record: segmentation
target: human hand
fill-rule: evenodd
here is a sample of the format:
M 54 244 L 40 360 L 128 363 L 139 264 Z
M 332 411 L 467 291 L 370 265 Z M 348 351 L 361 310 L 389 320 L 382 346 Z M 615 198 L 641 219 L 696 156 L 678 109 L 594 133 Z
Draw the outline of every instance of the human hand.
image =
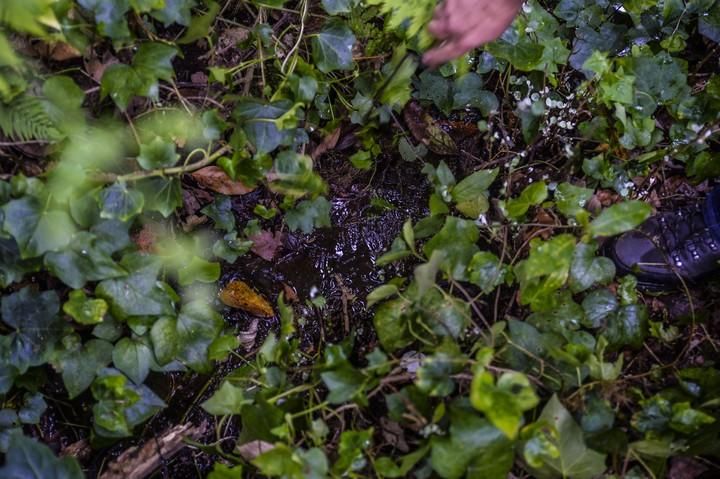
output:
M 446 0 L 436 8 L 433 19 L 428 26 L 429 32 L 443 43 L 425 53 L 423 57 L 423 62 L 430 67 L 435 67 L 454 59 L 475 48 L 498 38 L 512 22 L 524 0 Z

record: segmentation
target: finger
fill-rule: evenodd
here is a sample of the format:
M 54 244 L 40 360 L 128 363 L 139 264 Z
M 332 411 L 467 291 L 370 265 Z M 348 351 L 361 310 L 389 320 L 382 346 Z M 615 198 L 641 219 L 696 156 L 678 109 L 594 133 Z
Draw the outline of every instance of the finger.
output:
M 445 40 L 451 33 L 448 22 L 447 18 L 439 18 L 431 21 L 428 25 L 428 30 L 430 34 L 439 40 Z
M 464 50 L 464 46 L 455 39 L 452 39 L 435 48 L 431 49 L 423 55 L 423 63 L 432 68 L 439 66 L 463 54 L 466 50 Z

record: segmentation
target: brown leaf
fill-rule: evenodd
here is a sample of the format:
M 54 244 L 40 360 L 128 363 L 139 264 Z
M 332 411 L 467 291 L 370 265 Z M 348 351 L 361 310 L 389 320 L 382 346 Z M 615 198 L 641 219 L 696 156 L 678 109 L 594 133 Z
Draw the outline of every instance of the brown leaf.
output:
M 51 47 L 51 52 L 50 57 L 55 61 L 61 62 L 76 58 L 78 58 L 82 56 L 81 52 L 68 43 L 58 42 Z
M 101 59 L 94 55 L 90 59 L 86 61 L 85 67 L 88 74 L 98 83 L 100 83 L 105 70 L 111 65 L 119 63 L 119 60 L 108 52 L 106 52 Z
M 254 315 L 262 317 L 271 317 L 275 314 L 273 309 L 266 299 L 254 290 L 246 283 L 240 280 L 234 280 L 229 283 L 220 291 L 219 296 L 220 300 L 227 306 L 243 310 Z
M 243 195 L 253 191 L 255 188 L 248 187 L 239 181 L 233 181 L 221 168 L 214 166 L 208 166 L 192 173 L 192 177 L 202 186 L 218 193 L 231 196 L 236 195 Z
M 292 302 L 290 303 L 298 302 L 299 298 L 297 293 L 295 289 L 286 283 L 282 283 L 283 285 L 283 290 L 286 302 Z
M 339 140 L 341 131 L 340 127 L 337 127 L 333 132 L 326 136 L 320 144 L 312 151 L 310 155 L 313 160 L 317 160 L 319 158 L 324 154 L 333 149 L 337 144 Z
M 275 257 L 279 249 L 282 245 L 282 240 L 283 236 L 281 232 L 273 233 L 269 231 L 263 230 L 257 234 L 248 238 L 254 242 L 251 251 L 262 258 L 268 261 L 272 261 Z
M 144 253 L 150 253 L 154 252 L 154 246 L 156 242 L 158 236 L 156 231 L 154 227 L 149 223 L 143 225 L 141 229 L 132 237 L 133 242 L 137 245 L 139 250 Z
M 271 450 L 275 447 L 273 444 L 264 441 L 258 440 L 254 440 L 241 445 L 237 445 L 235 451 L 242 457 L 247 461 L 251 461 L 260 455 Z

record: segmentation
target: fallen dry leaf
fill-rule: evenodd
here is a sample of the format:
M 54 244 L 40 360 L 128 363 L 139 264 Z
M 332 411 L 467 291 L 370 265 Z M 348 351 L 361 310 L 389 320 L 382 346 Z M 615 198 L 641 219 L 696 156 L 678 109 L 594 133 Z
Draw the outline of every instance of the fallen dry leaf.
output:
M 260 455 L 271 450 L 275 447 L 273 444 L 264 441 L 258 440 L 254 440 L 241 445 L 236 445 L 236 452 L 247 461 L 251 461 Z
M 312 151 L 310 155 L 313 160 L 317 160 L 319 158 L 324 154 L 336 146 L 340 137 L 341 130 L 338 126 L 333 132 L 326 136 L 320 144 Z
M 264 317 L 271 317 L 275 314 L 273 308 L 266 299 L 254 290 L 246 283 L 240 280 L 234 280 L 229 283 L 220 291 L 219 296 L 220 300 L 227 306 L 243 310 L 257 316 Z
M 282 238 L 283 236 L 281 232 L 273 233 L 269 231 L 263 230 L 257 234 L 248 238 L 254 242 L 251 251 L 260 257 L 268 261 L 272 261 L 275 257 L 279 249 L 282 245 Z
M 158 236 L 156 229 L 151 224 L 147 223 L 142 226 L 142 228 L 131 238 L 141 252 L 146 253 L 150 253 L 154 252 L 154 246 L 157 240 Z
M 202 186 L 218 193 L 231 196 L 243 195 L 251 192 L 256 188 L 247 186 L 241 182 L 232 180 L 221 168 L 214 166 L 208 166 L 192 173 L 192 177 Z

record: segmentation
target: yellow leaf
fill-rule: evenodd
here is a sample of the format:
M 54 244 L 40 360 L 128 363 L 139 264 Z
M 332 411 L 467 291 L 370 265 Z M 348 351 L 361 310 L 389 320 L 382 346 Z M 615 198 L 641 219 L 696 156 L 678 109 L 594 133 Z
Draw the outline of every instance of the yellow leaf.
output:
M 243 310 L 257 316 L 264 317 L 271 317 L 275 314 L 273 309 L 266 299 L 244 282 L 239 280 L 234 280 L 229 283 L 220 291 L 219 296 L 220 300 L 227 306 Z

